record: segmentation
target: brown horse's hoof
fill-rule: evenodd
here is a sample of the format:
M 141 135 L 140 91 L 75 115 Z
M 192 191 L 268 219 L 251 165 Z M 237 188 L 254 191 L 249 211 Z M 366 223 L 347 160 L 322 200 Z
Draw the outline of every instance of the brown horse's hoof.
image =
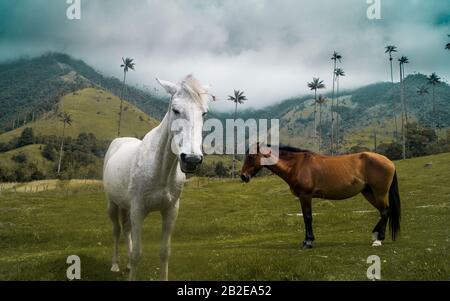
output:
M 309 249 L 313 248 L 312 242 L 310 241 L 304 241 L 303 244 L 302 249 Z

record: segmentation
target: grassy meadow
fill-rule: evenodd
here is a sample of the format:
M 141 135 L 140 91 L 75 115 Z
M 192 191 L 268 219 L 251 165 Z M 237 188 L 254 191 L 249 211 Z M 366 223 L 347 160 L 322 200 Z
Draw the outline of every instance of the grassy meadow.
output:
M 172 242 L 172 253 L 168 279 L 175 280 L 366 280 L 367 260 L 368 255 L 378 255 L 381 259 L 381 280 L 450 280 L 450 153 L 397 162 L 402 206 L 402 231 L 399 241 L 393 242 L 388 238 L 381 248 L 370 247 L 370 232 L 378 220 L 378 214 L 370 204 L 360 196 L 344 201 L 317 200 L 313 201 L 315 245 L 312 250 L 301 250 L 299 246 L 304 236 L 303 220 L 299 214 L 299 203 L 291 194 L 286 184 L 276 176 L 258 177 L 246 185 L 237 180 L 192 178 L 188 182 L 182 196 L 180 212 Z M 113 273 L 109 271 L 112 246 L 111 225 L 106 213 L 106 202 L 99 182 L 70 181 L 52 183 L 52 189 L 30 193 L 12 191 L 12 185 L 5 185 L 0 195 L 0 280 L 66 280 L 67 256 L 75 254 L 81 257 L 81 276 L 83 280 L 124 280 L 128 277 L 125 268 L 127 260 L 124 244 L 121 244 L 121 273 Z M 157 279 L 159 272 L 159 242 L 161 225 L 159 213 L 151 213 L 146 220 L 143 235 L 143 254 L 138 275 L 141 280 Z M 432 167 L 423 167 L 428 162 L 433 162 Z

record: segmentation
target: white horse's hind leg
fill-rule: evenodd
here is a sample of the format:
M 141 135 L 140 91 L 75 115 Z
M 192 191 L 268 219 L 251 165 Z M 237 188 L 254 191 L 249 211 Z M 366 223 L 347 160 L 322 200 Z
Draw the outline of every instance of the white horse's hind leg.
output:
M 162 236 L 160 250 L 160 279 L 167 281 L 168 279 L 168 265 L 171 249 L 171 235 L 177 218 L 178 212 L 178 201 L 177 205 L 166 210 L 161 212 L 162 218 Z
M 112 222 L 113 228 L 112 227 L 113 233 L 113 249 L 112 264 L 111 271 L 114 272 L 118 272 L 120 271 L 118 263 L 118 244 L 120 235 L 119 212 L 119 207 L 114 203 L 110 201 L 109 200 L 108 207 L 108 213 L 110 218 Z
M 127 268 L 130 269 L 131 267 L 130 261 L 131 255 L 132 246 L 131 233 L 131 228 L 130 211 L 122 208 L 121 212 L 123 233 L 124 235 L 127 248 L 128 257 L 129 263 L 128 261 Z
M 142 228 L 144 217 L 144 215 L 141 210 L 135 208 L 131 210 L 130 216 L 131 226 L 131 237 L 132 245 L 130 256 L 130 265 L 129 280 L 136 280 L 137 272 L 137 266 L 139 262 L 142 253 L 141 248 L 141 240 Z

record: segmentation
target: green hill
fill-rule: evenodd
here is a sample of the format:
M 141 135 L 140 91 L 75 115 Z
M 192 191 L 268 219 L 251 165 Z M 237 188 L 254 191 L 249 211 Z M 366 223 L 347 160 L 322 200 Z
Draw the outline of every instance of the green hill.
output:
M 66 135 L 75 138 L 82 132 L 89 133 L 93 133 L 99 140 L 111 140 L 117 136 L 117 123 L 120 104 L 120 99 L 108 92 L 103 90 L 92 88 L 85 88 L 85 89 L 68 94 L 63 97 L 58 105 L 58 112 L 66 112 L 72 115 L 73 121 L 71 126 L 66 127 Z M 127 102 L 124 102 L 124 106 L 121 131 L 123 136 L 131 136 L 140 138 L 159 123 L 158 121 L 150 117 L 140 110 Z M 25 127 L 31 127 L 36 135 L 61 135 L 63 125 L 59 120 L 57 113 L 53 113 L 41 119 L 0 135 L 0 142 L 6 142 L 15 137 L 19 136 Z
M 39 144 L 32 144 L 34 145 L 29 145 L 22 147 L 6 152 L 0 152 L 0 167 L 12 168 L 20 163 L 14 162 L 13 158 L 19 154 L 26 154 L 27 158 L 25 163 L 32 163 L 36 165 L 40 169 L 47 169 L 49 161 L 43 157 L 41 153 L 43 145 Z
M 88 87 L 94 87 L 104 89 L 117 96 L 121 94 L 122 82 L 116 78 L 104 76 L 82 61 L 60 53 L 48 53 L 39 57 L 22 59 L 0 63 L 0 133 L 10 130 L 43 117 L 50 111 L 54 110 L 63 95 Z M 127 86 L 125 91 L 124 98 L 137 106 L 154 118 L 160 119 L 165 115 L 168 100 L 132 86 Z
M 13 130 L 0 135 L 0 181 L 23 181 L 56 177 L 63 124 L 59 119 L 59 113 L 65 112 L 71 115 L 73 121 L 70 126 L 66 126 L 65 134 L 64 155 L 62 159 L 62 171 L 60 175 L 64 178 L 101 178 L 102 161 L 109 142 L 117 136 L 118 115 L 120 106 L 120 99 L 108 92 L 97 88 L 85 88 L 78 91 L 72 92 L 62 97 L 55 109 L 38 119 Z M 124 100 L 121 135 L 141 138 L 158 124 L 157 120 L 150 117 L 139 109 Z M 32 133 L 25 144 L 20 137 L 26 128 L 32 128 Z
M 373 147 L 374 143 L 374 132 L 377 136 L 377 143 L 388 143 L 392 141 L 395 126 L 392 111 L 392 102 L 394 97 L 396 104 L 396 112 L 399 131 L 401 123 L 400 96 L 400 83 L 393 83 L 382 82 L 369 85 L 353 90 L 342 90 L 340 94 L 340 102 L 339 117 L 344 149 L 355 145 Z M 238 111 L 238 117 L 243 119 L 254 118 L 265 118 L 269 119 L 276 118 L 280 120 L 280 139 L 282 143 L 300 146 L 314 149 L 312 138 L 313 130 L 313 120 L 314 104 L 312 96 L 303 96 L 288 99 L 276 104 L 257 110 L 250 109 Z M 450 86 L 444 81 L 435 87 L 435 98 L 437 111 L 434 115 L 432 111 L 432 89 L 427 83 L 427 77 L 422 74 L 408 75 L 405 81 L 405 97 L 409 121 L 415 120 L 423 124 L 431 126 L 436 119 L 440 129 L 450 129 Z M 324 94 L 329 100 L 322 108 L 322 140 L 325 146 L 329 144 L 331 113 L 330 115 L 331 99 L 331 94 Z M 418 95 L 417 90 L 422 85 L 429 87 L 429 94 L 424 96 Z M 233 113 L 214 113 L 217 117 L 223 120 L 233 117 Z

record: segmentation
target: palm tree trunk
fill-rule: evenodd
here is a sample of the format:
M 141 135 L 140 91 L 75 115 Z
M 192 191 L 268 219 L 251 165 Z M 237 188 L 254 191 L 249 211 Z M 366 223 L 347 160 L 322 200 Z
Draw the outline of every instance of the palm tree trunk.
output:
M 322 130 L 322 122 L 321 124 L 322 118 L 322 103 L 320 103 L 319 106 L 319 139 L 318 137 L 319 141 L 319 154 L 321 150 L 321 146 Z
M 340 144 L 339 137 L 340 133 L 339 132 L 339 76 L 336 77 L 337 85 L 336 90 L 337 88 L 336 95 L 336 150 L 338 153 L 339 147 L 339 142 Z
M 436 118 L 436 112 L 435 108 L 436 110 L 435 103 L 435 85 L 433 85 L 432 88 L 432 92 L 433 108 L 433 127 L 436 132 L 437 125 Z
M 400 64 L 400 82 L 401 94 L 402 112 L 402 157 L 404 161 L 406 158 L 406 144 L 405 133 L 406 129 L 405 122 L 405 117 L 404 94 L 403 78 L 402 69 L 402 64 Z
M 315 145 L 317 141 L 317 129 L 316 124 L 318 123 L 316 122 L 317 116 L 316 118 L 317 112 L 317 89 L 315 89 L 314 102 L 314 113 L 313 130 L 313 144 Z M 318 148 L 319 150 L 320 152 L 320 143 Z
M 334 115 L 333 111 L 334 105 L 334 100 L 335 82 L 335 76 L 336 64 L 336 60 L 334 60 L 333 78 L 332 91 L 332 97 L 330 113 L 331 113 L 331 126 L 330 145 L 330 150 L 332 157 L 334 153 L 333 147 L 334 149 Z
M 58 175 L 60 174 L 61 166 L 62 159 L 63 149 L 65 134 L 65 127 L 66 123 L 64 120 L 63 126 L 63 130 L 61 143 L 60 148 L 59 157 L 57 173 Z
M 405 118 L 405 123 L 407 126 L 408 122 L 408 114 L 406 102 L 406 98 L 404 94 L 404 104 Z M 405 75 L 404 68 L 404 63 L 402 66 L 402 67 L 403 87 L 404 91 L 405 94 L 405 83 L 404 79 Z
M 395 140 L 396 136 L 397 138 L 398 128 L 396 114 L 396 106 L 395 99 L 395 95 L 393 92 L 393 97 L 392 102 L 393 100 L 393 116 L 394 118 L 395 132 L 393 136 Z M 392 86 L 394 85 L 393 74 L 393 72 L 392 57 L 390 53 L 390 64 L 391 76 L 391 80 Z
M 118 132 L 117 136 L 120 137 L 121 129 L 122 110 L 123 104 L 123 97 L 125 86 L 126 74 L 125 70 L 124 72 L 123 84 L 122 88 L 120 100 L 121 100 L 120 105 L 119 115 L 118 128 Z
M 236 163 L 235 165 L 236 158 L 235 151 L 236 153 L 236 148 L 235 148 L 237 141 L 234 141 L 234 138 L 235 136 L 233 132 L 233 151 L 232 168 L 232 178 L 235 178 L 235 171 Z M 237 113 L 237 100 L 235 103 L 235 104 L 234 122 L 236 121 Z M 234 127 L 233 130 L 234 132 Z

